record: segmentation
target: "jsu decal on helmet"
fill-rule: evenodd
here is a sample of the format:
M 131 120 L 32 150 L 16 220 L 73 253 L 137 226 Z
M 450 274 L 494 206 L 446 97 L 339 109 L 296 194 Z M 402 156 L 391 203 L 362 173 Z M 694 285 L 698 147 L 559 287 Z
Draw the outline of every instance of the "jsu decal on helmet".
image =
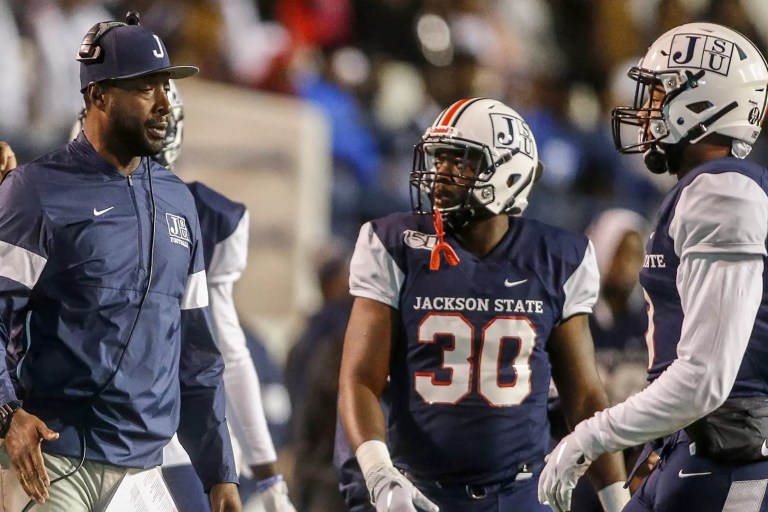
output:
M 728 76 L 733 50 L 738 47 L 732 42 L 720 37 L 694 34 L 678 34 L 672 38 L 668 64 L 668 68 L 684 67 L 704 69 Z

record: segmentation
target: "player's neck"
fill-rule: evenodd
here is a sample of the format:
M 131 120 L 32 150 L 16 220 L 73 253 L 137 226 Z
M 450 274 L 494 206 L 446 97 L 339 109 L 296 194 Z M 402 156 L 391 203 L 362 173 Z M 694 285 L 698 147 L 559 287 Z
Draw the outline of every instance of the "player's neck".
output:
M 492 251 L 502 239 L 508 230 L 509 224 L 509 217 L 505 214 L 501 214 L 488 217 L 472 222 L 455 233 L 455 236 L 459 241 L 464 249 L 478 257 L 484 256 Z
M 722 139 L 713 140 L 716 143 L 700 143 L 687 146 L 683 152 L 679 168 L 676 174 L 678 181 L 692 169 L 711 159 L 726 157 L 730 155 L 730 139 L 727 139 L 727 145 Z

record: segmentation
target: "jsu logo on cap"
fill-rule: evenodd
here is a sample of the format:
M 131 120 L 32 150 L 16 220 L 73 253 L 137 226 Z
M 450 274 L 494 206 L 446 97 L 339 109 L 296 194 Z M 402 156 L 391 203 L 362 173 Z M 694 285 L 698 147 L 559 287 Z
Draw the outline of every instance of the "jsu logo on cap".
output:
M 158 49 L 153 51 L 153 55 L 158 58 L 163 58 L 165 55 L 164 51 L 163 46 L 158 36 L 153 34 L 154 38 L 155 39 L 157 43 Z

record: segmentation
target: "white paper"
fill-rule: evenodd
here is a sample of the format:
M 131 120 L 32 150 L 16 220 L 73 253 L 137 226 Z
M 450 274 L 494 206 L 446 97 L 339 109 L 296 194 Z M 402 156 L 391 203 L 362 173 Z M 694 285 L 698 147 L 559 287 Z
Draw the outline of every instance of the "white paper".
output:
M 105 512 L 178 512 L 159 467 L 137 473 L 126 475 L 119 485 L 108 505 Z

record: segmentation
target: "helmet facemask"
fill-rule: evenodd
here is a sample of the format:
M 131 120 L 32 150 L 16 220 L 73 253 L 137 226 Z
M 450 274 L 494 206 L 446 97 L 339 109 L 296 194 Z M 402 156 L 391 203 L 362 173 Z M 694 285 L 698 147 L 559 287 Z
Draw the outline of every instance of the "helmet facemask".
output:
M 670 125 L 670 107 L 681 94 L 698 87 L 706 73 L 703 69 L 695 72 L 688 70 L 656 72 L 638 67 L 632 67 L 627 75 L 637 83 L 633 107 L 616 107 L 612 113 L 612 127 L 615 146 L 619 152 L 626 154 L 642 153 L 647 168 L 653 172 L 659 174 L 676 169 L 683 147 L 687 144 L 696 142 L 707 134 L 707 128 L 736 107 L 738 103 L 734 101 L 717 110 L 713 111 L 714 104 L 706 100 L 696 101 L 685 105 L 688 115 L 685 119 L 679 115 L 675 123 L 689 127 L 686 132 L 675 133 Z M 636 134 L 634 142 L 627 142 L 627 127 Z
M 420 214 L 431 214 L 436 207 L 440 212 L 449 231 L 459 229 L 471 221 L 491 215 L 486 206 L 494 201 L 494 187 L 489 183 L 494 171 L 490 149 L 486 146 L 467 140 L 453 137 L 449 138 L 429 137 L 416 145 L 414 153 L 414 164 L 410 179 L 412 208 L 414 212 Z

